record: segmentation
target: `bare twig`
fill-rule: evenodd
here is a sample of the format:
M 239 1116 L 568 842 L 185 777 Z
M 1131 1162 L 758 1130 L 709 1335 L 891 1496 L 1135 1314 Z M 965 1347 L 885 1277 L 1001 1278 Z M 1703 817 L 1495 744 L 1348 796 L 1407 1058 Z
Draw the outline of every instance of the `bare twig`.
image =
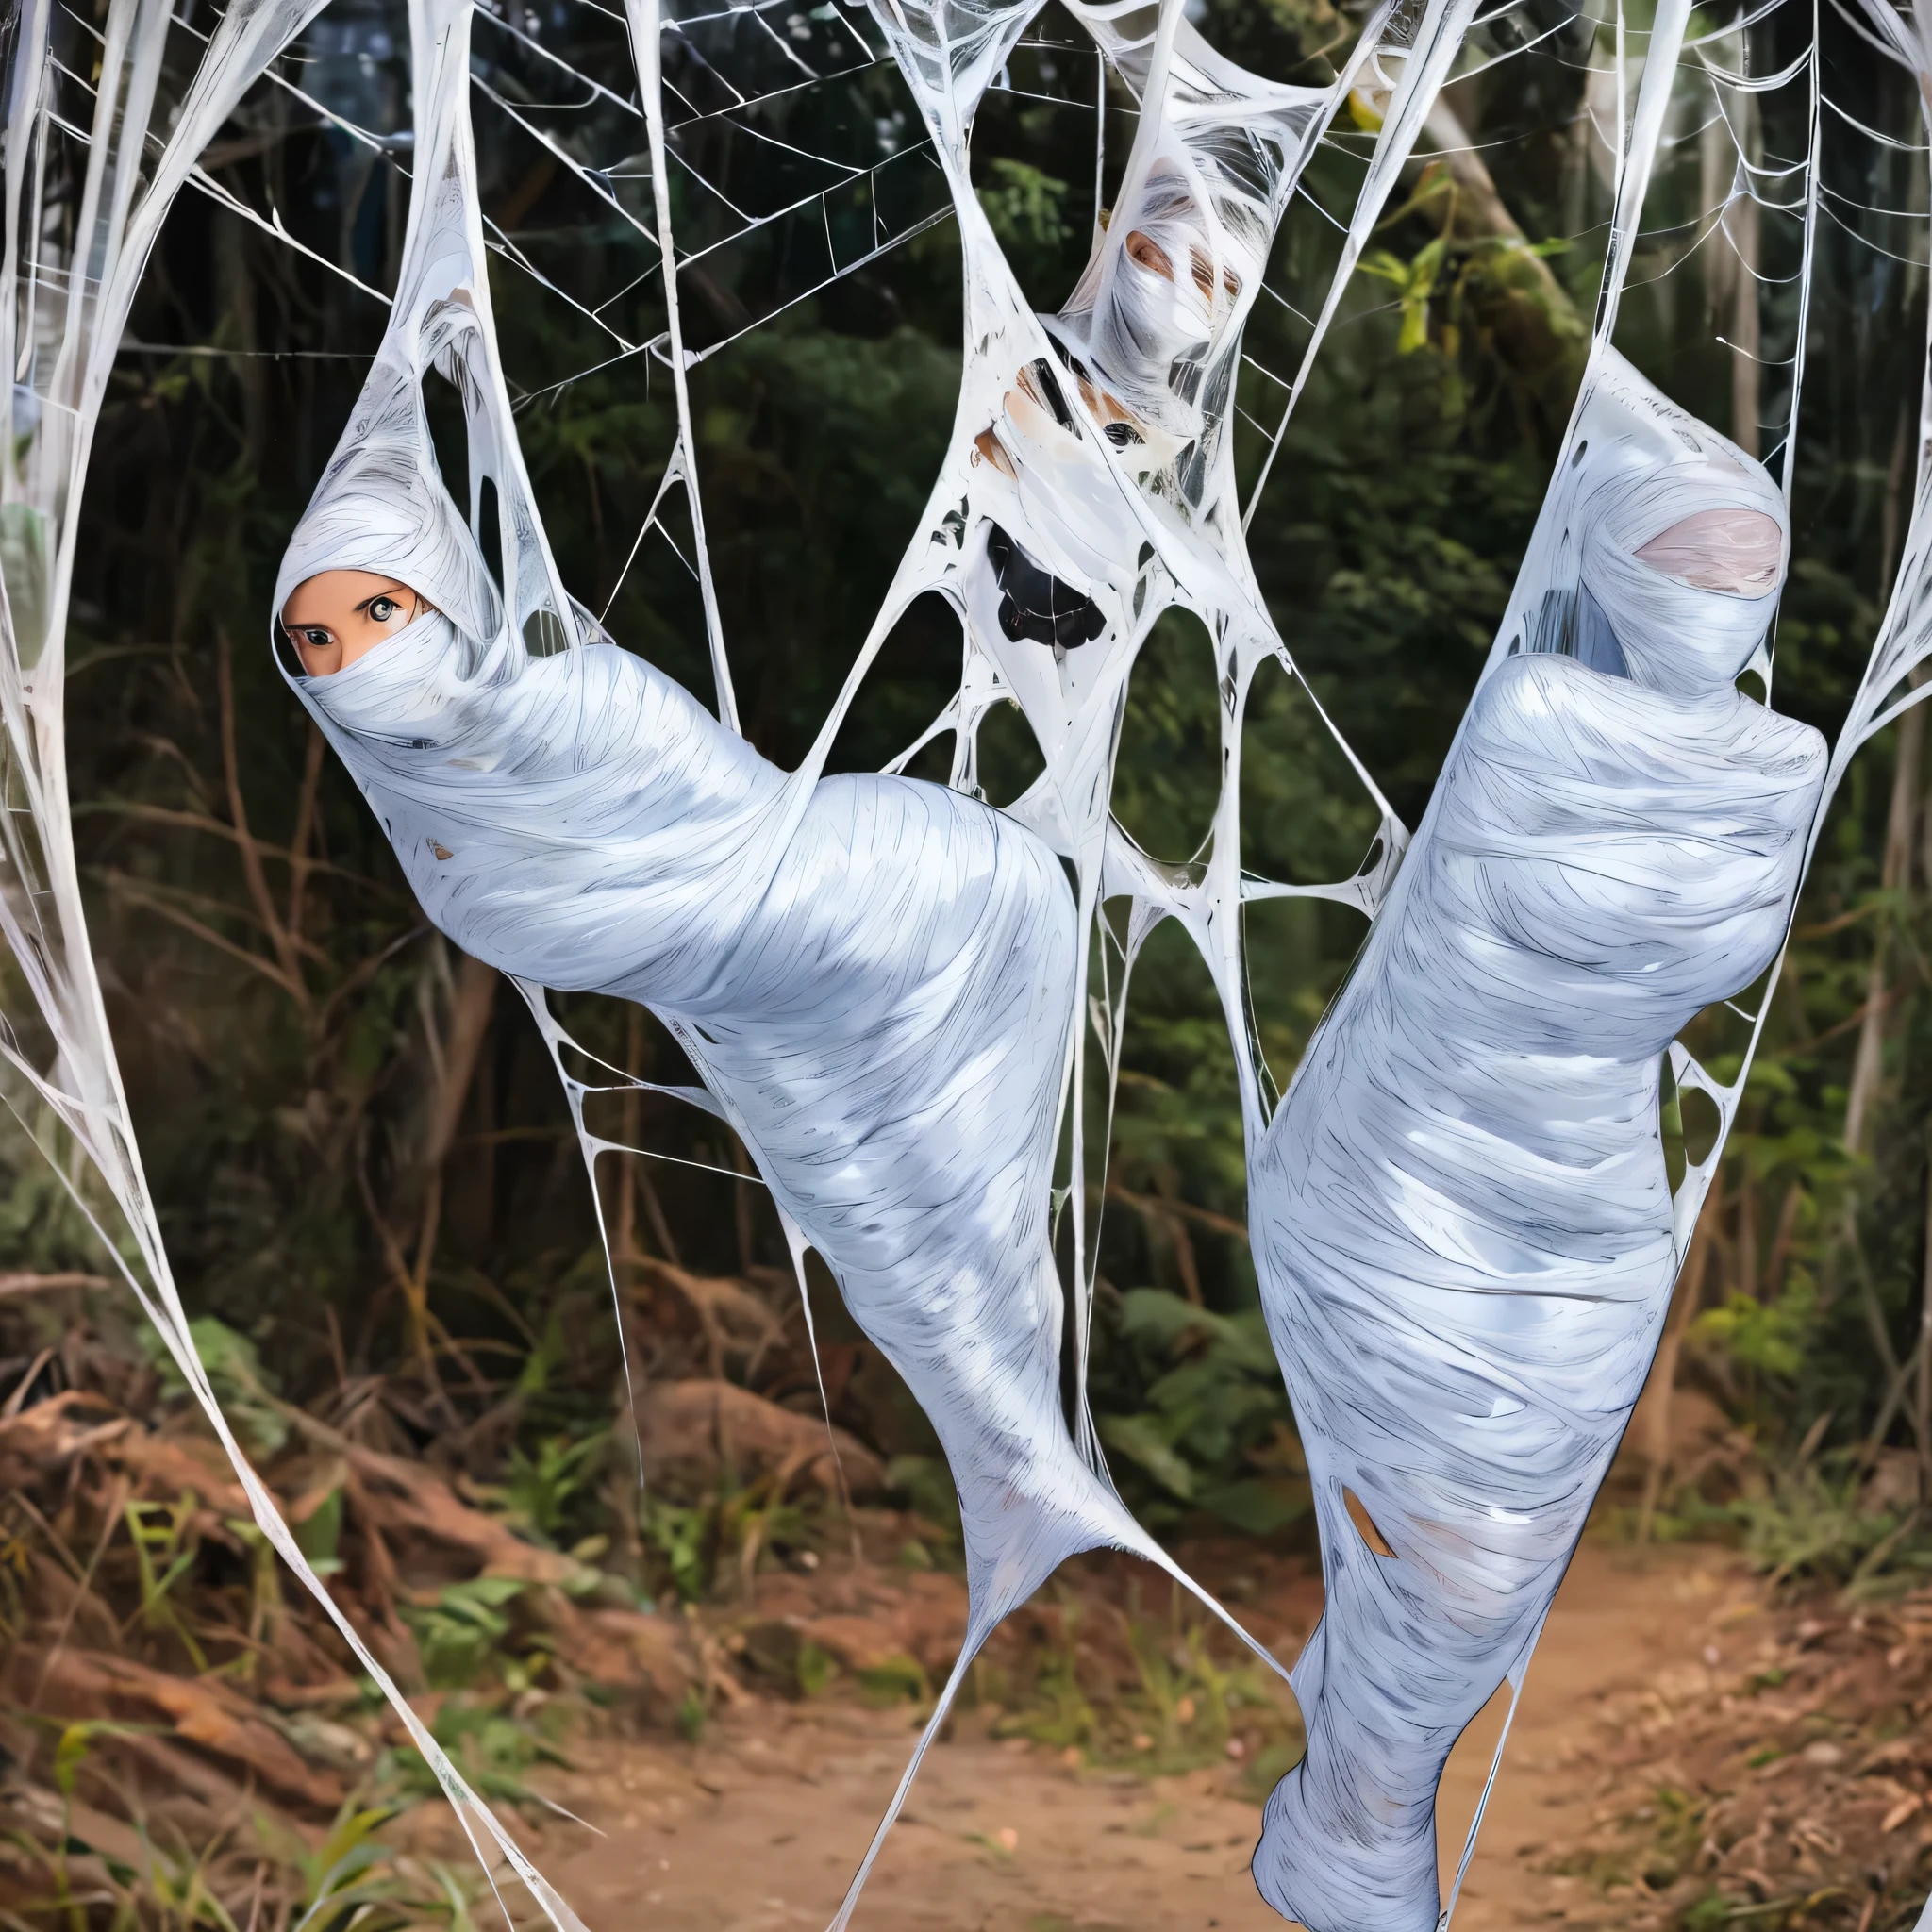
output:
M 415 1270 L 409 1265 L 395 1233 L 379 1208 L 368 1176 L 367 1164 L 359 1152 L 356 1164 L 357 1182 L 371 1224 L 375 1232 L 391 1277 L 404 1296 L 410 1331 L 411 1344 L 429 1388 L 441 1396 L 442 1392 L 429 1342 L 426 1303 L 426 1282 L 419 1284 Z
M 1648 1463 L 1637 1527 L 1637 1541 L 1648 1542 L 1673 1452 L 1673 1407 L 1677 1369 L 1684 1338 L 1701 1305 L 1710 1257 L 1722 1210 L 1722 1166 L 1721 1162 L 1702 1208 L 1668 1315 L 1665 1331 L 1651 1371 L 1657 1387 L 1650 1416 L 1650 1441 L 1644 1445 Z
M 1919 810 L 1924 724 L 1923 708 L 1914 707 L 1900 723 L 1880 875 L 1881 891 L 1895 891 L 1910 886 Z M 1857 1046 L 1847 1095 L 1843 1142 L 1853 1154 L 1863 1151 L 1867 1124 L 1882 1073 L 1884 993 L 1890 923 L 1882 919 L 1875 933 Z M 1918 412 L 1901 410 L 1887 473 L 1879 588 L 1881 600 L 1888 592 L 1897 553 L 1907 459 Z M 1910 673 L 1913 686 L 1923 681 L 1924 666 Z
M 1116 1202 L 1141 1215 L 1179 1217 L 1217 1232 L 1248 1241 L 1250 1233 L 1244 1223 L 1178 1199 L 1156 1198 L 1135 1194 L 1119 1183 L 1108 1181 L 1105 1198 Z
M 217 658 L 221 743 L 230 818 L 238 836 L 237 842 L 247 889 L 280 966 L 287 988 L 305 1016 L 311 1014 L 313 1003 L 302 973 L 299 953 L 270 891 L 259 849 L 250 830 L 240 777 L 236 735 L 231 641 L 225 626 L 217 626 Z
M 17 1273 L 0 1274 L 0 1298 L 42 1291 L 65 1291 L 78 1289 L 105 1289 L 114 1286 L 108 1278 L 83 1273 L 67 1272 L 47 1274 Z
M 636 1162 L 635 1180 L 645 1208 L 654 1237 L 662 1250 L 665 1257 L 675 1266 L 681 1266 L 681 1257 L 659 1196 L 645 1163 Z
M 295 824 L 290 848 L 291 879 L 287 925 L 291 934 L 299 936 L 303 930 L 308 881 L 319 863 L 309 856 L 309 846 L 315 834 L 319 787 L 326 743 L 317 726 L 310 722 Z
M 31 1361 L 29 1366 L 13 1390 L 4 1406 L 0 1406 L 0 1421 L 9 1420 L 19 1414 L 32 1384 L 55 1355 L 54 1346 L 43 1347 Z
M 325 1001 L 314 1024 L 317 1033 L 324 1031 L 337 1008 L 370 982 L 391 959 L 429 930 L 427 924 L 418 924 L 397 937 L 376 953 L 367 956 L 349 972 Z
M 424 1165 L 433 1171 L 441 1168 L 455 1140 L 456 1130 L 473 1081 L 493 1008 L 498 980 L 496 969 L 465 955 L 458 969 L 447 1036 L 442 1044 L 442 1074 L 433 1101 L 423 1153 Z
M 127 902 L 153 912 L 208 945 L 254 970 L 306 1007 L 306 987 L 300 992 L 275 962 L 241 945 L 190 913 L 143 889 L 124 874 L 110 871 L 106 877 L 109 888 Z
M 134 800 L 102 799 L 82 802 L 74 808 L 74 817 L 105 815 L 201 833 L 238 845 L 242 841 L 233 825 L 208 813 Z M 374 892 L 394 897 L 394 891 L 382 881 L 319 858 L 298 859 L 295 851 L 256 839 L 256 849 L 263 859 L 298 868 L 308 874 L 323 874 L 364 887 Z
M 49 1647 L 42 1660 L 27 1707 L 36 1707 L 48 1672 L 62 1653 L 82 1601 L 92 1594 L 92 1583 L 103 1557 L 122 1522 L 132 1485 L 125 1474 L 116 1480 L 105 1509 L 104 1527 Z

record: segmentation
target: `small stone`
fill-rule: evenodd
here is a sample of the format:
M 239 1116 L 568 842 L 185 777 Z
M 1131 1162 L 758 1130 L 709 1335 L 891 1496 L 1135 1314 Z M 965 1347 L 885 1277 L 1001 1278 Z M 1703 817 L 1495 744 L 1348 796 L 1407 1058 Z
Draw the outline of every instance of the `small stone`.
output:
M 1016 1829 L 1009 1826 L 1001 1828 L 996 1835 L 996 1841 L 1003 1850 L 1009 1854 L 1016 1852 L 1019 1842 L 1019 1835 Z
M 1823 1768 L 1836 1767 L 1844 1761 L 1844 1753 L 1839 1746 L 1827 1740 L 1821 1740 L 1808 1744 L 1802 1754 L 1806 1762 Z
M 1246 1756 L 1246 1746 L 1240 1738 L 1230 1738 L 1225 1748 L 1227 1757 L 1238 1761 Z

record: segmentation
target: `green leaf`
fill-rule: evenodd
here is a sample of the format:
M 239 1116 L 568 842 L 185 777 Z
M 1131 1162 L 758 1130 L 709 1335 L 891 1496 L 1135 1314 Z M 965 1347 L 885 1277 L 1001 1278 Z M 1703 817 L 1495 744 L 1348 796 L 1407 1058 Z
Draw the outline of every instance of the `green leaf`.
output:
M 1187 1501 L 1192 1498 L 1192 1473 L 1165 1437 L 1161 1419 L 1148 1413 L 1130 1417 L 1105 1416 L 1098 1419 L 1099 1433 L 1108 1446 L 1127 1457 L 1177 1496 Z
M 1246 1533 L 1257 1536 L 1271 1536 L 1306 1514 L 1312 1505 L 1307 1482 L 1294 1479 L 1244 1479 L 1201 1491 L 1199 1505 Z

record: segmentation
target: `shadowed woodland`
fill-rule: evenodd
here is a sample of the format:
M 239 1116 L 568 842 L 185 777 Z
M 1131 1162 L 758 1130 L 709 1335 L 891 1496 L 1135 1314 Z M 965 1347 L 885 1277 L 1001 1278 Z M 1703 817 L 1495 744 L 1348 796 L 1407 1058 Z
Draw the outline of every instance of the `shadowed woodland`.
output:
M 662 1094 L 612 1095 L 591 1125 L 661 1156 L 585 1164 L 544 1046 L 518 992 L 428 929 L 377 826 L 276 673 L 267 639 L 274 572 L 379 339 L 384 288 L 400 246 L 407 141 L 373 155 L 291 94 L 258 88 L 204 161 L 249 207 L 276 209 L 308 256 L 191 192 L 171 215 L 116 372 L 91 473 L 70 644 L 69 755 L 92 930 L 146 1164 L 209 1375 L 319 1571 L 485 1795 L 541 1820 L 545 1772 L 589 1738 L 703 1732 L 749 1698 L 927 1700 L 963 1622 L 951 1487 L 929 1427 L 821 1273 L 808 1280 L 815 1354 L 778 1221 L 727 1129 Z M 1743 1109 L 1692 1244 L 1655 1376 L 1592 1534 L 1732 1544 L 1760 1569 L 1790 1630 L 1890 1631 L 1844 1721 L 1891 1755 L 1809 1860 L 1757 1846 L 1718 1717 L 1701 1778 L 1575 1868 L 1681 1925 L 1903 1926 L 1932 1882 L 1918 1637 L 1932 1593 L 1932 908 L 1924 711 L 1914 710 L 1855 765 L 1819 848 Z M 409 1837 L 434 1780 L 248 1522 L 244 1499 L 69 1191 L 14 1120 L 0 1123 L 1 1914 L 14 1929 L 463 1927 L 493 1907 L 478 1875 Z M 1610 195 L 1585 62 L 1596 28 L 1551 7 L 1536 49 L 1449 91 L 1374 241 L 1255 514 L 1249 544 L 1282 634 L 1330 716 L 1413 826 L 1502 613 L 1587 352 Z M 708 534 L 747 735 L 789 765 L 821 721 L 924 502 L 958 389 L 958 247 L 943 221 L 806 299 L 812 236 L 782 223 L 686 274 Z M 1222 1576 L 1302 1574 L 1313 1557 L 1305 1474 L 1245 1248 L 1242 1141 L 1231 1049 L 1200 960 L 1170 927 L 1137 965 L 1100 1214 L 1094 1404 L 1117 1480 L 1143 1521 Z M 503 23 L 479 16 L 476 112 L 501 325 L 526 457 L 566 582 L 623 642 L 709 694 L 688 521 L 635 545 L 673 442 L 670 378 L 651 354 L 621 358 L 564 291 L 592 260 L 632 342 L 662 327 L 654 259 L 529 133 L 572 92 Z M 1910 506 L 1925 325 L 1925 175 L 1913 90 L 1827 9 L 1819 17 L 1830 86 L 1894 147 L 1829 125 L 1804 415 L 1795 463 L 1795 558 L 1775 642 L 1778 705 L 1830 732 L 1842 716 L 1884 608 Z M 993 1726 L 1099 1763 L 1172 1770 L 1233 1759 L 1254 1801 L 1299 1750 L 1293 1709 L 1123 1566 L 1084 1562 L 999 1639 L 969 1700 Z M 1787 292 L 1758 300 L 1750 204 L 1714 229 L 1693 130 L 1645 224 L 1619 340 L 1680 402 L 1755 450 Z M 1096 221 L 1091 50 L 1051 7 L 976 131 L 980 198 L 1037 307 L 1067 296 Z M 1244 864 L 1277 879 L 1339 878 L 1360 863 L 1377 822 L 1297 685 L 1258 682 L 1243 749 Z M 1204 640 L 1168 620 L 1139 664 L 1123 733 L 1114 810 L 1150 852 L 1186 861 L 1217 797 L 1216 694 Z M 1256 906 L 1245 934 L 1255 1017 L 1278 1088 L 1349 964 L 1362 923 L 1333 904 Z M 834 769 L 879 769 L 922 733 L 958 682 L 958 623 L 923 604 L 903 621 L 839 741 Z M 364 126 L 408 130 L 407 25 L 382 0 L 335 0 L 285 70 Z M 1274 78 L 1323 81 L 1359 23 L 1322 0 L 1204 0 L 1199 25 L 1229 56 Z M 889 65 L 812 94 L 787 137 L 814 153 L 891 142 L 912 111 Z M 652 1081 L 691 1079 L 669 1036 L 637 1008 L 568 998 L 558 1011 L 594 1053 Z M 623 95 L 632 69 L 615 19 L 559 6 L 550 43 Z M 1301 204 L 1276 243 L 1278 278 L 1318 303 L 1336 233 Z M 1039 769 L 1016 712 L 989 722 L 980 770 L 997 804 Z M 1240 461 L 1252 477 L 1283 398 L 1265 369 L 1243 380 Z M 1291 370 L 1307 325 L 1264 298 L 1248 328 L 1258 363 Z M 1348 116 L 1309 176 L 1315 201 L 1345 209 L 1357 168 Z M 1693 1042 L 1720 1078 L 1739 1065 L 1742 1023 L 1714 1008 Z M 1665 1092 L 1673 1158 L 1701 1154 L 1715 1126 Z M 1118 179 L 1133 109 L 1115 83 L 1099 197 Z M 1803 151 L 1770 95 L 1746 132 L 1763 155 Z M 1790 8 L 1751 30 L 1755 70 L 1789 61 Z M 903 172 L 879 175 L 877 193 L 941 198 Z M 1790 1635 L 1781 1685 L 1821 1641 Z

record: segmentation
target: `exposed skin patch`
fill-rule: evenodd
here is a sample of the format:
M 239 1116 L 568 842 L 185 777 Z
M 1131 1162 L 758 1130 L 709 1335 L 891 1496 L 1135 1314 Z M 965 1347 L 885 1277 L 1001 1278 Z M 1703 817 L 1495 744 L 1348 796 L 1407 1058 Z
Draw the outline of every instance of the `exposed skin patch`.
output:
M 974 448 L 977 458 L 983 459 L 1009 479 L 1017 481 L 1017 473 L 1011 459 L 998 438 L 994 428 L 989 427 L 974 438 Z
M 1169 257 L 1157 242 L 1139 229 L 1130 232 L 1126 244 L 1128 254 L 1143 267 L 1170 281 L 1174 280 L 1174 269 Z
M 353 663 L 434 607 L 407 585 L 384 574 L 347 569 L 327 571 L 306 580 L 289 596 L 280 622 L 308 676 L 328 676 Z
M 1366 1545 L 1378 1557 L 1393 1558 L 1396 1554 L 1382 1534 L 1359 1498 L 1352 1489 L 1344 1489 L 1342 1494 L 1344 1506 L 1351 1522 Z
M 1635 552 L 1638 560 L 1691 587 L 1749 598 L 1766 595 L 1780 578 L 1783 555 L 1782 534 L 1772 518 L 1748 508 L 1725 508 L 1695 512 L 1662 531 Z

